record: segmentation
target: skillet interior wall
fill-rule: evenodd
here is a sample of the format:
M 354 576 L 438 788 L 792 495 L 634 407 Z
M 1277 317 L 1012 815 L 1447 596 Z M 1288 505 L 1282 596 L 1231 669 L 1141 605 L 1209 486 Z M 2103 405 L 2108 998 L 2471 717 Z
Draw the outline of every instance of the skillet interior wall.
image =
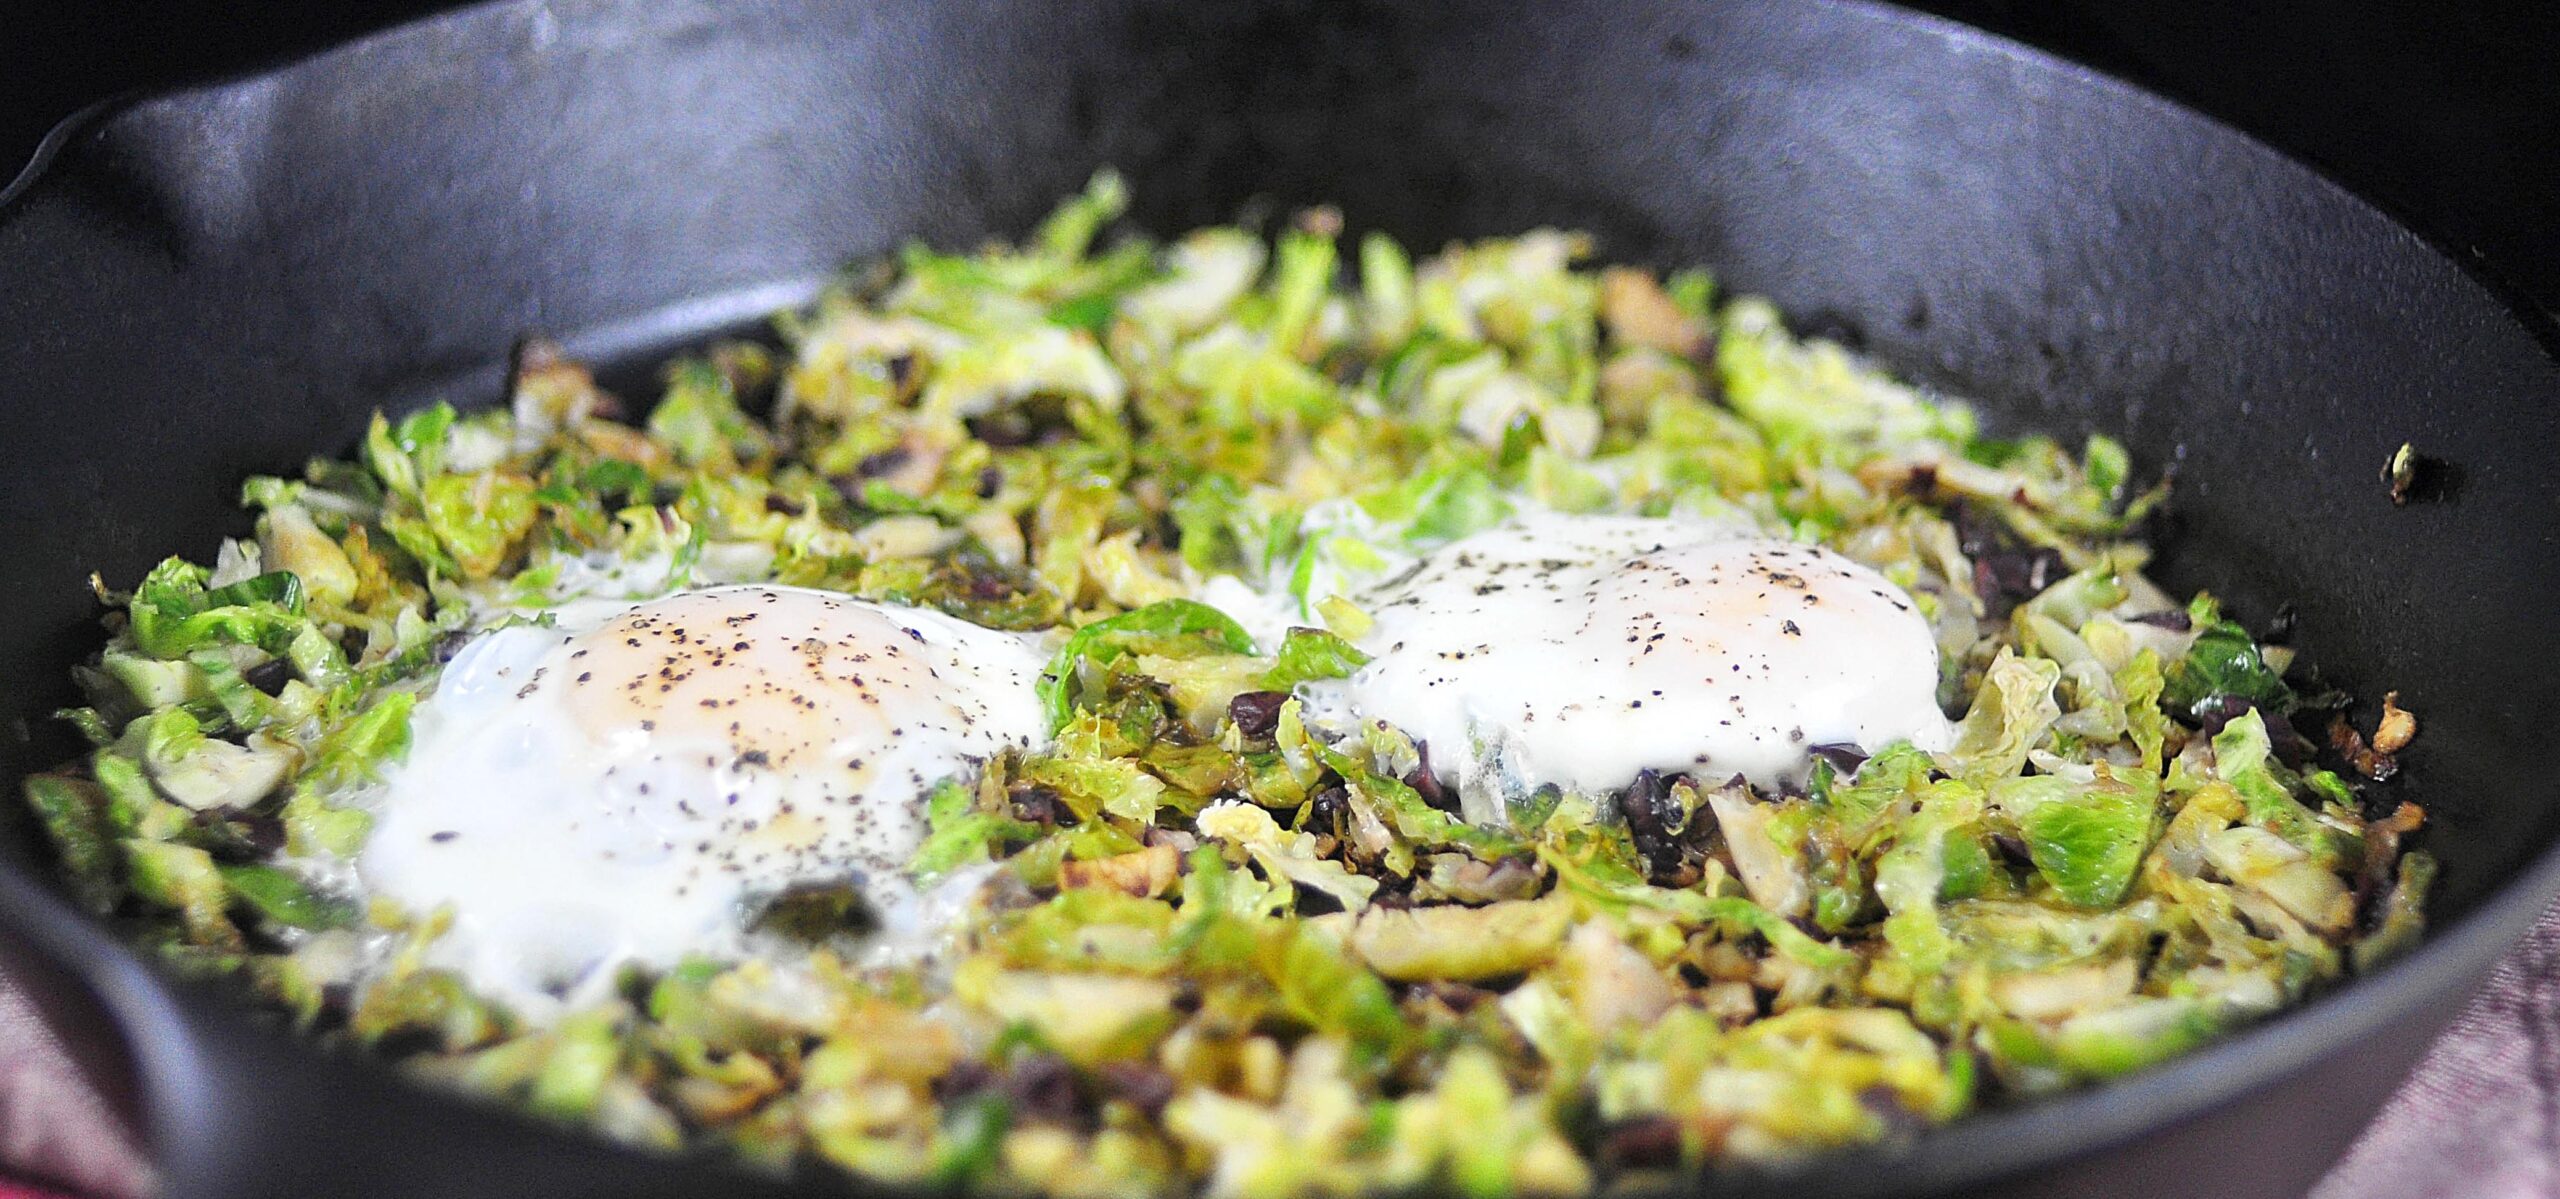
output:
M 2559 597 L 2551 364 L 2456 268 L 2300 169 L 2139 95 L 2055 77 L 1962 30 L 1890 22 L 1861 7 L 1650 2 L 1587 11 L 1495 0 L 1429 7 L 1358 3 L 816 6 L 587 2 L 469 11 L 399 30 L 260 80 L 148 101 L 71 141 L 46 180 L 0 218 L 0 442 L 9 458 L 0 503 L 23 531 L 0 589 L 11 767 L 40 767 L 71 749 L 43 715 L 67 698 L 62 670 L 95 642 L 86 573 L 126 583 L 166 551 L 201 556 L 242 525 L 231 504 L 239 478 L 346 446 L 385 397 L 495 399 L 494 361 L 520 332 L 588 330 L 709 297 L 644 331 L 676 336 L 841 262 L 919 236 L 950 244 L 1020 229 L 1102 163 L 1131 176 L 1141 224 L 1161 233 L 1228 218 L 1249 201 L 1338 203 L 1354 223 L 1422 244 L 1555 222 L 1594 231 L 1607 258 L 1713 265 L 1729 287 L 1773 294 L 1795 317 L 1843 332 L 1905 372 L 1979 397 L 1998 425 L 2124 434 L 2141 462 L 2180 473 L 2170 582 L 2219 590 L 2256 621 L 2294 600 L 2308 657 L 2363 695 L 2394 684 L 2427 721 L 2411 782 L 2436 813 L 2447 912 L 2461 910 L 2553 836 L 2554 811 L 2504 764 L 2559 701 L 2536 617 Z M 2464 468 L 2452 502 L 2394 511 L 2374 473 L 2403 439 Z
M 2154 0 L 2134 8 L 2101 0 L 1909 0 L 1910 6 L 1945 15 L 2101 68 L 2233 122 L 2340 175 L 2453 244 L 2471 246 L 2530 291 L 2544 311 L 2560 311 L 2560 227 L 2540 218 L 2560 208 L 2560 179 L 2523 148 L 2560 142 L 2560 78 L 2546 69 L 2554 47 L 2560 47 L 2560 11 L 2532 0 L 2474 0 L 2455 9 L 2355 5 L 2235 7 L 2219 0 Z M 86 103 L 141 87 L 161 88 L 299 54 L 459 6 L 454 0 L 274 0 L 249 8 L 214 0 L 91 0 L 13 21 L 0 47 L 0 161 L 20 163 L 53 124 Z

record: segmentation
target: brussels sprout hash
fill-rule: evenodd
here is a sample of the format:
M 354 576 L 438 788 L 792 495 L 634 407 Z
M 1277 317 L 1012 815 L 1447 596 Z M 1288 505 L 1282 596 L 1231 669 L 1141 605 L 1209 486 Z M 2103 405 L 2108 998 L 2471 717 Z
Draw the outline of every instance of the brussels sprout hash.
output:
M 1452 247 L 1420 262 L 1380 234 L 1347 245 L 1321 210 L 1276 234 L 1205 228 L 1168 245 L 1108 236 L 1125 198 L 1107 174 L 1018 245 L 952 255 L 917 246 L 776 321 L 781 350 L 731 343 L 676 361 L 643 420 L 548 344 L 526 346 L 504 407 L 377 417 L 357 456 L 245 485 L 257 530 L 203 565 L 172 557 L 126 592 L 100 587 L 110 640 L 79 676 L 88 759 L 26 783 L 71 894 L 180 972 L 231 978 L 310 1035 L 369 1047 L 419 1075 L 651 1148 L 712 1147 L 776 1170 L 813 1160 L 877 1178 L 1059 1193 L 1345 1194 L 1441 1185 L 1474 1194 L 1560 1193 L 1871 1142 L 2145 1067 L 2294 1004 L 2412 943 L 2434 863 L 2404 846 L 2423 815 L 2363 794 L 2417 731 L 2395 702 L 2370 737 L 2207 595 L 2179 601 L 2145 578 L 2144 519 L 2161 500 L 2115 442 L 1985 437 L 1964 405 L 1900 384 L 1835 344 L 1791 336 L 1765 301 L 1719 295 L 1706 273 L 1585 267 L 1586 241 L 1554 230 Z M 557 1014 L 512 1010 L 430 959 L 449 916 L 366 895 L 352 867 L 444 665 L 473 638 L 584 597 L 646 597 L 735 582 L 816 588 L 1039 636 L 1047 741 L 932 789 L 910 876 L 968 899 L 932 954 L 880 956 L 859 892 L 795 887 L 747 914 L 768 952 L 623 973 L 607 999 Z M 1478 817 L 1429 762 L 1456 752 L 1377 720 L 1329 719 L 1314 691 L 1364 668 L 1362 580 L 1527 512 L 1715 519 L 1846 555 L 1906 592 L 1935 640 L 1953 748 L 1822 745 L 1800 785 L 1650 770 L 1603 794 L 1535 788 Z M 1225 595 L 1282 596 L 1286 627 L 1260 628 Z

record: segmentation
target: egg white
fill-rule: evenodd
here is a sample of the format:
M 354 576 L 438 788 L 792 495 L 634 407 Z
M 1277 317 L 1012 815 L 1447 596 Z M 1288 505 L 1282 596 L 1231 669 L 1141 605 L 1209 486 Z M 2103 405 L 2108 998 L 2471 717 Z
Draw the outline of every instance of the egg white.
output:
M 1931 629 L 1908 595 L 1865 566 L 1827 550 L 1679 519 L 1532 512 L 1444 546 L 1355 598 L 1374 623 L 1359 643 L 1373 660 L 1347 680 L 1319 688 L 1319 706 L 1390 723 L 1426 745 L 1436 774 L 1457 787 L 1470 820 L 1498 822 L 1503 802 L 1547 785 L 1594 797 L 1625 788 L 1640 771 L 1682 772 L 1719 781 L 1737 775 L 1767 787 L 1802 782 L 1817 745 L 1855 745 L 1871 751 L 1901 740 L 1935 751 L 1952 744 L 1952 727 L 1937 705 L 1938 655 Z
M 373 830 L 355 866 L 364 889 L 421 917 L 443 912 L 450 925 L 428 948 L 430 962 L 459 970 L 480 990 L 526 1011 L 556 1010 L 602 997 L 623 964 L 665 967 L 688 957 L 745 953 L 744 919 L 758 900 L 797 885 L 854 883 L 877 901 L 903 892 L 901 869 L 925 833 L 923 798 L 938 781 L 970 775 L 990 755 L 1040 740 L 1046 729 L 1034 688 L 1044 662 L 1033 641 L 923 610 L 874 604 L 831 593 L 775 586 L 724 586 L 634 604 L 595 602 L 563 606 L 549 626 L 507 626 L 478 635 L 449 664 L 413 716 L 411 749 L 379 789 Z

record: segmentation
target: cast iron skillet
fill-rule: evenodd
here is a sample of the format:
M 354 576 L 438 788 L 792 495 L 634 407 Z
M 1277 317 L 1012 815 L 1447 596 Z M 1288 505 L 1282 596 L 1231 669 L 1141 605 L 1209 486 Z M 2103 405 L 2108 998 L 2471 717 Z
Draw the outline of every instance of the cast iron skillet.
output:
M 1557 222 L 1594 231 L 1607 258 L 1711 264 L 1732 288 L 1761 292 L 1912 375 L 1979 397 L 1998 426 L 2115 433 L 2179 481 L 2167 581 L 2217 590 L 2254 621 L 2293 601 L 2307 660 L 2361 696 L 2395 685 L 2426 721 L 2406 787 L 2428 803 L 2446 873 L 2432 942 L 2378 976 L 2199 1054 L 2113 1086 L 1969 1120 L 1897 1152 L 1831 1159 L 1792 1179 L 1719 1182 L 1719 1192 L 1842 1196 L 1984 1188 L 2006 1194 L 2297 1194 L 2358 1130 L 2462 995 L 2560 886 L 2543 712 L 2560 710 L 2545 615 L 2560 608 L 2560 381 L 2550 328 L 2421 239 L 2304 168 L 2205 119 L 2068 65 L 1938 20 L 1866 5 L 1649 1 L 1571 9 L 1519 0 L 1424 6 L 1349 3 L 732 5 L 565 0 L 492 4 L 416 24 L 259 75 L 125 105 L 66 130 L 0 215 L 0 502 L 11 529 L 0 579 L 0 669 L 12 776 L 70 752 L 44 714 L 68 698 L 64 669 L 95 644 L 87 573 L 129 582 L 167 551 L 202 555 L 243 524 L 232 505 L 238 479 L 349 445 L 375 405 L 495 401 L 503 350 L 528 329 L 567 333 L 583 352 L 630 363 L 805 295 L 830 267 L 918 236 L 949 244 L 1021 229 L 1103 163 L 1130 176 L 1140 223 L 1161 233 L 1232 217 L 1246 201 L 1337 202 L 1352 221 L 1424 244 Z M 170 1196 L 663 1194 L 774 1192 L 713 1164 L 650 1160 L 421 1091 L 263 1028 L 217 992 L 169 983 L 52 893 L 14 802 L 0 881 L 0 933 L 94 992 L 131 1048 Z M 2395 510 L 2375 471 L 2403 440 L 2459 468 L 2451 496 Z

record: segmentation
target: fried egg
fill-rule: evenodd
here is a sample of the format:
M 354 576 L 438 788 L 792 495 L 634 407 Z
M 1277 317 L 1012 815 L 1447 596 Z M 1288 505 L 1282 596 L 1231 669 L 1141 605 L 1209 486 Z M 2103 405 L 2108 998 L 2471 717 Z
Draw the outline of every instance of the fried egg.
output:
M 1504 797 L 1549 785 L 1592 797 L 1623 789 L 1644 769 L 1777 786 L 1805 779 L 1815 746 L 1854 745 L 1871 751 L 1899 740 L 1938 751 L 1952 744 L 1952 727 L 1936 703 L 1940 664 L 1931 629 L 1909 596 L 1875 571 L 1828 550 L 1677 519 L 1533 513 L 1450 543 L 1356 598 L 1374 622 L 1359 644 L 1373 659 L 1323 701 L 1394 725 L 1427 746 L 1436 775 L 1457 786 L 1471 820 L 1492 821 Z
M 690 956 L 743 953 L 746 919 L 757 901 L 800 885 L 852 883 L 876 903 L 903 884 L 902 866 L 925 835 L 924 798 L 937 782 L 970 775 L 989 755 L 1042 738 L 1046 728 L 1034 688 L 1044 661 L 1032 641 L 925 610 L 879 605 L 836 594 L 777 586 L 725 586 L 645 602 L 569 604 L 546 626 L 506 626 L 476 636 L 453 660 L 413 714 L 411 750 L 385 779 L 357 872 L 366 890 L 420 917 L 445 912 L 450 926 L 428 947 L 429 962 L 459 970 L 483 992 L 533 1012 L 600 999 L 623 964 L 665 967 Z

